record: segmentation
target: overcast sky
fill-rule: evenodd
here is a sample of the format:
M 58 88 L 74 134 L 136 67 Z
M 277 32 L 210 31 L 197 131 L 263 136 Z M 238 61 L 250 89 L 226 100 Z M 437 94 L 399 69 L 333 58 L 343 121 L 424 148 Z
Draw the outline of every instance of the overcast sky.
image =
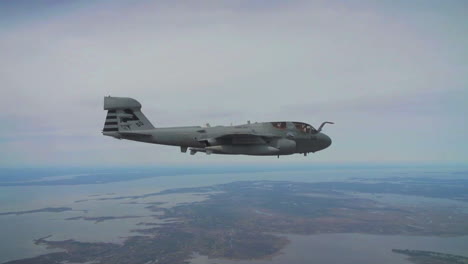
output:
M 468 162 L 468 1 L 332 1 L 241 1 L 0 1 L 0 167 L 125 165 L 256 163 L 435 162 L 439 163 Z M 333 139 L 331 148 L 309 156 L 261 157 L 181 154 L 178 148 L 118 140 L 100 135 L 106 114 L 102 107 L 104 95 L 133 97 L 142 103 L 143 111 L 156 127 L 196 125 L 225 125 L 259 121 L 291 120 L 307 122 L 317 127 L 323 121 L 335 121 L 335 125 L 325 126 L 324 132 Z

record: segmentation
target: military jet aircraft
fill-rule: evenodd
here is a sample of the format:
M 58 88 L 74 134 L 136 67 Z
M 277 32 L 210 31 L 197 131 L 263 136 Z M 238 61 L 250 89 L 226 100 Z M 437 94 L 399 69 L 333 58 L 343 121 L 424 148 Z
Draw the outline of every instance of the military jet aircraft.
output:
M 198 126 L 155 128 L 141 111 L 141 104 L 135 99 L 124 97 L 109 97 L 104 97 L 104 110 L 108 111 L 102 135 L 117 138 L 156 144 L 178 146 L 184 154 L 189 148 L 191 156 L 201 151 L 207 154 L 232 154 L 255 155 L 272 155 L 276 156 L 302 153 L 305 157 L 308 153 L 323 150 L 331 145 L 331 138 L 320 132 L 325 124 L 334 124 L 330 122 L 323 122 L 317 130 L 307 123 L 287 121 L 250 123 L 233 126 L 212 126 L 208 124 L 204 127 Z

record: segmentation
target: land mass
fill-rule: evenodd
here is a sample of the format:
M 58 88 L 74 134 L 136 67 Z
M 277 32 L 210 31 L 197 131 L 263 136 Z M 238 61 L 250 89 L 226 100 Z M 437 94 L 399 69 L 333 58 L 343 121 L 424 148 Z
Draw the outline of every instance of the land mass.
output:
M 452 208 L 396 205 L 383 203 L 373 199 L 365 199 L 350 193 L 351 188 L 344 182 L 314 183 L 303 183 L 279 181 L 245 181 L 204 187 L 176 189 L 136 196 L 128 196 L 114 197 L 109 199 L 135 200 L 157 195 L 195 193 L 207 195 L 208 199 L 199 202 L 179 204 L 171 208 L 162 207 L 157 202 L 146 207 L 159 224 L 164 219 L 164 223 L 154 226 L 150 223 L 144 223 L 134 230 L 135 236 L 128 237 L 122 244 L 81 242 L 73 240 L 53 241 L 48 238 L 38 239 L 36 243 L 51 248 L 64 249 L 65 252 L 52 253 L 32 258 L 6 262 L 10 264 L 31 264 L 75 262 L 83 262 L 124 264 L 155 263 L 186 263 L 195 252 L 209 257 L 241 260 L 270 258 L 279 253 L 288 243 L 285 234 L 355 233 L 405 235 L 436 235 L 451 236 L 468 235 L 468 213 Z M 367 189 L 381 192 L 389 185 L 373 185 Z M 347 183 L 361 190 L 366 190 L 365 183 L 358 185 Z M 418 183 L 411 188 L 428 188 L 428 184 L 423 185 Z M 72 220 L 99 220 L 77 217 Z M 398 188 L 389 188 L 387 192 L 398 191 Z
M 442 253 L 429 251 L 401 249 L 392 249 L 392 253 L 393 252 L 409 256 L 409 260 L 417 264 L 468 264 L 468 257 Z
M 67 211 L 71 211 L 74 209 L 67 207 L 46 207 L 48 208 L 43 208 L 34 210 L 22 211 L 16 211 L 6 212 L 0 213 L 0 216 L 9 215 L 19 215 L 28 214 L 45 212 L 58 213 Z
M 76 217 L 72 217 L 64 219 L 66 220 L 78 220 L 93 221 L 96 223 L 98 223 L 110 220 L 125 219 L 136 218 L 140 218 L 143 216 L 110 216 L 92 217 L 87 217 L 80 216 Z

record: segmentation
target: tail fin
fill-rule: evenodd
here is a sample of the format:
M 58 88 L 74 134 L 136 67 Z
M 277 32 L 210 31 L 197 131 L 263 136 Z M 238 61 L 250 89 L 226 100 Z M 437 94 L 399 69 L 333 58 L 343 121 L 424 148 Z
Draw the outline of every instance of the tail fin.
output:
M 104 97 L 104 110 L 108 110 L 105 123 L 104 125 L 103 134 L 111 136 L 115 136 L 118 132 L 140 130 L 154 129 L 154 127 L 141 111 L 141 104 L 137 101 L 135 99 L 123 97 L 109 97 Z

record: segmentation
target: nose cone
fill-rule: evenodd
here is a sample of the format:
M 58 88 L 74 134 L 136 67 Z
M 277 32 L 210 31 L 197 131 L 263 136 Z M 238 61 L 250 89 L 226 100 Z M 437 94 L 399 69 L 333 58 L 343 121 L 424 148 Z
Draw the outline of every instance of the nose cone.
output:
M 331 138 L 325 134 L 321 133 L 319 133 L 318 137 L 317 135 L 318 143 L 320 150 L 324 149 L 330 146 L 332 142 Z

